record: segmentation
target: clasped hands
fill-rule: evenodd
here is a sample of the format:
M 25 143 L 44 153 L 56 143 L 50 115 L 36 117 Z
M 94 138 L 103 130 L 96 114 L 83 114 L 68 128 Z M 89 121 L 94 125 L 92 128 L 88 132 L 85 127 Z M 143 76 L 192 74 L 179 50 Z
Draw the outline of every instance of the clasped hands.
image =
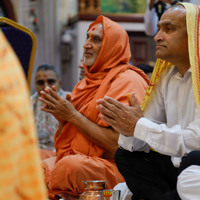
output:
M 110 97 L 104 97 L 104 99 L 101 99 L 97 100 L 97 108 L 100 113 L 99 116 L 100 118 L 111 126 L 118 132 L 126 136 L 133 136 L 134 134 L 134 130 L 137 122 L 143 115 L 139 104 L 138 103 L 134 93 L 131 93 L 130 96 L 129 102 L 129 106 L 127 106 Z
M 56 90 L 55 86 L 50 87 L 46 87 L 45 90 L 40 92 L 41 96 L 39 98 L 40 101 L 44 103 L 44 107 L 39 108 L 44 111 L 52 114 L 60 123 L 64 125 L 67 122 L 72 120 L 74 115 L 78 112 L 75 108 L 71 102 L 71 97 L 68 93 L 65 100 L 64 98 L 63 98 L 58 95 Z
M 110 97 L 107 96 L 103 99 L 98 99 L 96 108 L 100 112 L 99 117 L 104 121 L 110 125 L 113 129 L 122 134 L 126 136 L 133 136 L 135 127 L 137 122 L 143 115 L 139 104 L 138 103 L 134 93 L 130 93 L 129 106 L 127 106 Z M 75 108 L 71 102 L 71 96 L 67 94 L 66 100 L 58 95 L 55 86 L 52 86 L 52 88 L 47 87 L 45 90 L 40 92 L 41 96 L 39 100 L 44 103 L 44 107 L 41 107 L 41 110 L 52 114 L 60 123 L 64 124 L 74 119 L 78 111 Z

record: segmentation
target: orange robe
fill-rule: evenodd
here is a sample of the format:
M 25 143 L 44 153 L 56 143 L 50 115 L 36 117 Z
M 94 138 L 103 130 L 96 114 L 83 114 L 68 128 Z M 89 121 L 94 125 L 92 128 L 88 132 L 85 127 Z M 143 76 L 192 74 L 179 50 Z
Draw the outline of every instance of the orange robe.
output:
M 141 104 L 147 87 L 148 79 L 146 75 L 139 69 L 130 65 L 129 62 L 131 56 L 128 36 L 125 30 L 118 24 L 101 15 L 95 22 L 90 25 L 89 29 L 95 24 L 102 23 L 103 25 L 104 34 L 101 49 L 94 65 L 90 68 L 84 67 L 86 73 L 84 78 L 76 85 L 71 95 L 73 104 L 78 111 L 93 122 L 100 126 L 107 127 L 109 126 L 98 117 L 98 112 L 96 108 L 96 100 L 105 96 L 109 96 L 127 105 L 128 105 L 127 94 L 134 91 L 139 102 Z M 112 188 L 120 182 L 124 181 L 123 178 L 119 172 L 113 159 L 105 159 L 104 154 L 105 150 L 96 145 L 86 138 L 76 127 L 69 123 L 67 123 L 63 128 L 60 135 L 55 134 L 55 145 L 57 153 L 57 156 L 44 160 L 43 165 L 45 172 L 46 181 L 49 189 L 52 194 L 66 193 L 79 194 L 84 190 L 84 180 L 107 180 L 107 188 Z

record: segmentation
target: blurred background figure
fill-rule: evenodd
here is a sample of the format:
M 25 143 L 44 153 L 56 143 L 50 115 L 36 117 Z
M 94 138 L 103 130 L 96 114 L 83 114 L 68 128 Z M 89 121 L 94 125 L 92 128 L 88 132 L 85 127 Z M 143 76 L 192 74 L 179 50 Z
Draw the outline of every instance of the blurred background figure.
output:
M 0 170 L 1 168 L 0 177 L 0 199 L 19 200 L 46 200 L 46 188 L 43 179 L 40 163 L 38 145 L 36 137 L 33 115 L 31 112 L 30 98 L 28 88 L 22 68 L 11 47 L 0 30 L 0 65 L 1 69 L 0 78 L 0 127 Z
M 145 13 L 144 19 L 145 27 L 145 31 L 146 35 L 150 36 L 154 36 L 156 35 L 158 30 L 157 25 L 158 21 L 164 12 L 173 5 L 174 5 L 179 2 L 187 2 L 195 4 L 200 5 L 200 1 L 198 0 L 150 0 Z
M 79 80 L 82 80 L 84 78 L 85 74 L 84 66 L 83 59 L 84 58 L 82 58 L 78 67 L 79 67 L 80 71 L 79 78 Z
M 142 70 L 143 70 L 146 75 L 148 76 L 149 80 L 151 79 L 151 75 L 152 75 L 154 63 L 153 64 L 151 63 L 147 64 L 138 64 L 137 67 Z
M 37 99 L 40 97 L 40 91 L 44 90 L 46 86 L 52 87 L 50 86 L 55 86 L 59 96 L 66 98 L 66 95 L 71 93 L 70 92 L 62 90 L 60 87 L 62 82 L 60 78 L 60 74 L 57 68 L 57 67 L 47 64 L 42 64 L 37 68 L 35 78 L 35 85 L 37 90 L 31 97 L 32 108 L 34 113 L 38 136 L 40 148 L 42 149 L 54 151 L 54 134 L 58 125 L 58 122 L 51 114 L 41 111 L 40 107 L 43 107 L 43 103 Z

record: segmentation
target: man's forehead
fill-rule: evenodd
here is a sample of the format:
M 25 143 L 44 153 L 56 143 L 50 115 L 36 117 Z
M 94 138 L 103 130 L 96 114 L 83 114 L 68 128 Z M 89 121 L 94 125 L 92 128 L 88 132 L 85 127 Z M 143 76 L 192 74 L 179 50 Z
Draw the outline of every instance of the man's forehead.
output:
M 176 26 L 176 23 L 173 23 L 175 22 L 168 19 L 164 20 L 160 20 L 158 23 L 158 27 L 163 26 L 167 26 L 171 25 L 172 26 Z
M 92 27 L 90 30 L 92 30 L 92 31 L 96 29 L 97 28 L 98 28 L 102 29 L 103 27 L 104 26 L 100 23 L 96 24 L 93 26 Z
M 175 5 L 168 9 L 163 15 L 164 17 L 165 14 L 169 14 L 169 13 L 173 16 L 178 17 L 176 16 L 180 17 L 184 17 L 186 14 L 186 10 L 183 6 L 178 4 L 179 5 Z
M 57 74 L 52 70 L 39 70 L 36 75 L 36 77 L 43 75 L 48 76 L 53 76 L 57 77 Z
M 99 33 L 103 32 L 103 25 L 101 23 L 97 23 L 99 24 L 96 24 L 90 28 L 88 32 L 91 32 L 89 33 L 94 32 L 101 32 Z
M 174 26 L 184 23 L 185 25 L 186 17 L 186 12 L 185 8 L 179 5 L 180 6 L 176 6 L 169 9 L 163 14 L 159 22 L 158 21 L 158 25 L 174 25 Z

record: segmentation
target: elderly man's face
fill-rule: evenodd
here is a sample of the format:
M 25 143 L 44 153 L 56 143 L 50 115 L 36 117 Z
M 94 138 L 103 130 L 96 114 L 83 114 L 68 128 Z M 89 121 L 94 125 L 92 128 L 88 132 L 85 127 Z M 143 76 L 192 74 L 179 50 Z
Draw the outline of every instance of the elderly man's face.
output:
M 36 88 L 38 92 L 38 93 L 42 90 L 44 90 L 47 86 L 51 87 L 51 86 L 55 85 L 55 86 L 58 92 L 59 88 L 60 90 L 61 83 L 58 79 L 57 75 L 56 74 L 53 70 L 39 70 L 36 74 L 35 78 L 35 82 Z
M 92 27 L 91 28 L 87 33 L 87 37 L 86 41 L 84 45 L 84 64 L 90 67 L 94 64 L 97 58 L 101 48 L 103 37 L 103 28 L 102 24 L 97 24 Z
M 189 58 L 188 47 L 188 39 L 186 27 L 186 13 L 185 9 L 181 6 L 176 6 L 178 7 L 173 7 L 168 10 L 162 15 L 161 19 L 158 24 L 158 28 L 159 30 L 157 34 L 154 39 L 157 42 L 156 47 L 156 57 L 170 62 L 176 65 L 177 61 L 182 62 L 188 62 Z

